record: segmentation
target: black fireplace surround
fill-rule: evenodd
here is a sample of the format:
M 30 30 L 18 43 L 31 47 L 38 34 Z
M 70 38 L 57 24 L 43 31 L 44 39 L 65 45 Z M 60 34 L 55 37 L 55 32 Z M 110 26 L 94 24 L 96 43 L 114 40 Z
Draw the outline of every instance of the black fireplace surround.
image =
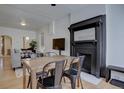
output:
M 93 41 L 89 42 L 83 42 L 77 43 L 76 41 L 74 46 L 75 52 L 75 56 L 78 56 L 76 55 L 80 56 L 85 55 L 85 58 L 84 63 L 82 67 L 83 72 L 84 71 L 92 74 L 95 75 L 95 69 L 93 68 L 97 68 L 94 66 L 96 65 L 95 60 L 96 62 L 96 43 Z
M 106 16 L 104 15 L 99 15 L 101 16 L 97 16 L 80 22 L 70 25 L 69 29 L 70 33 L 70 55 L 73 56 L 79 56 L 83 55 L 87 56 L 85 58 L 84 64 L 82 66 L 82 71 L 84 71 L 88 73 L 90 73 L 94 75 L 99 78 L 100 77 L 102 76 L 103 78 L 105 75 L 106 63 L 105 58 L 106 60 L 106 23 L 105 25 L 106 21 Z M 90 29 L 88 28 L 95 28 L 95 40 L 85 40 L 75 41 L 74 38 L 74 32 L 86 29 Z

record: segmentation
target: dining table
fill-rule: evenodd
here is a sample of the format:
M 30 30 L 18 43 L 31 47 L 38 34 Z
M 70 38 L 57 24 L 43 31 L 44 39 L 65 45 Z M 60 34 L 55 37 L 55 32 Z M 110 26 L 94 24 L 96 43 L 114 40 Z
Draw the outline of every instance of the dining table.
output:
M 26 83 L 26 75 L 27 77 L 26 71 L 28 70 L 29 71 L 30 70 L 31 79 L 31 83 L 32 89 L 36 89 L 37 88 L 37 84 L 36 73 L 38 72 L 42 72 L 43 71 L 43 67 L 48 63 L 51 62 L 55 62 L 59 61 L 66 60 L 67 64 L 67 68 L 68 67 L 70 62 L 72 61 L 74 57 L 68 56 L 60 55 L 58 56 L 54 56 L 50 57 L 44 56 L 45 57 L 40 57 L 32 59 L 24 59 L 22 60 L 23 68 L 23 88 L 26 89 L 27 88 Z

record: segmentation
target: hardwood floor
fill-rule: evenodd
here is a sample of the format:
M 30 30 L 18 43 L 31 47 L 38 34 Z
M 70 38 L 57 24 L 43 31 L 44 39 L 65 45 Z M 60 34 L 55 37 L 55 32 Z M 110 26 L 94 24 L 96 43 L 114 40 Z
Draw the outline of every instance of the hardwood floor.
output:
M 22 84 L 23 86 L 23 79 L 22 77 L 18 78 L 16 76 L 15 72 L 12 70 L 11 65 L 10 57 L 4 57 L 3 63 L 0 61 L 0 64 L 5 64 L 3 65 L 1 65 L 0 68 L 0 89 L 21 89 L 23 88 Z M 98 85 L 94 85 L 88 82 L 84 81 L 83 82 L 82 80 L 83 84 L 84 89 L 118 89 L 118 87 L 117 87 L 105 82 L 104 78 Z M 62 86 L 64 89 L 68 89 L 72 88 L 70 86 L 70 82 L 66 77 L 66 82 L 65 84 L 62 80 Z M 2 66 L 4 67 L 1 67 Z
M 11 62 L 11 57 L 9 56 L 0 56 L 0 70 L 8 70 L 12 69 Z

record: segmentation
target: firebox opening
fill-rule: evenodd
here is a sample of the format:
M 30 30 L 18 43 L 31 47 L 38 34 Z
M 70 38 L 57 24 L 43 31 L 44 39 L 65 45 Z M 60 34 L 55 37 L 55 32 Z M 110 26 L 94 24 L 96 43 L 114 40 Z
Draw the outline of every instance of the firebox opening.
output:
M 78 55 L 80 56 L 85 55 L 84 64 L 83 62 L 82 69 L 81 70 L 88 73 L 91 73 L 91 54 L 87 54 L 79 53 Z

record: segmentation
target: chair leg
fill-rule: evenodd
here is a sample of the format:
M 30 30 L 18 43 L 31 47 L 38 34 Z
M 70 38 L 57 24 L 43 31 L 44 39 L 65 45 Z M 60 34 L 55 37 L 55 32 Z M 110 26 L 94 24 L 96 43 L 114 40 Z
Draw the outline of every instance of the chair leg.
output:
M 79 78 L 77 78 L 77 86 L 79 89 L 79 85 L 80 81 Z
M 64 83 L 66 83 L 65 77 L 63 77 Z
M 67 75 L 67 79 L 68 77 L 69 79 L 71 83 L 71 88 L 74 89 L 75 89 L 76 83 L 76 78 L 69 77 Z
M 37 84 L 36 88 L 39 89 L 39 88 L 44 89 L 45 88 L 42 84 L 41 85 L 38 81 Z
M 72 89 L 75 89 L 76 82 L 76 78 L 71 78 L 71 85 Z
M 32 83 L 30 79 L 30 87 L 32 90 Z
M 39 86 L 37 82 L 37 89 L 39 89 Z
M 83 85 L 81 79 L 82 78 L 78 78 L 80 79 L 81 87 L 83 90 Z
M 29 86 L 31 82 L 31 76 L 29 76 L 27 88 L 29 88 Z

